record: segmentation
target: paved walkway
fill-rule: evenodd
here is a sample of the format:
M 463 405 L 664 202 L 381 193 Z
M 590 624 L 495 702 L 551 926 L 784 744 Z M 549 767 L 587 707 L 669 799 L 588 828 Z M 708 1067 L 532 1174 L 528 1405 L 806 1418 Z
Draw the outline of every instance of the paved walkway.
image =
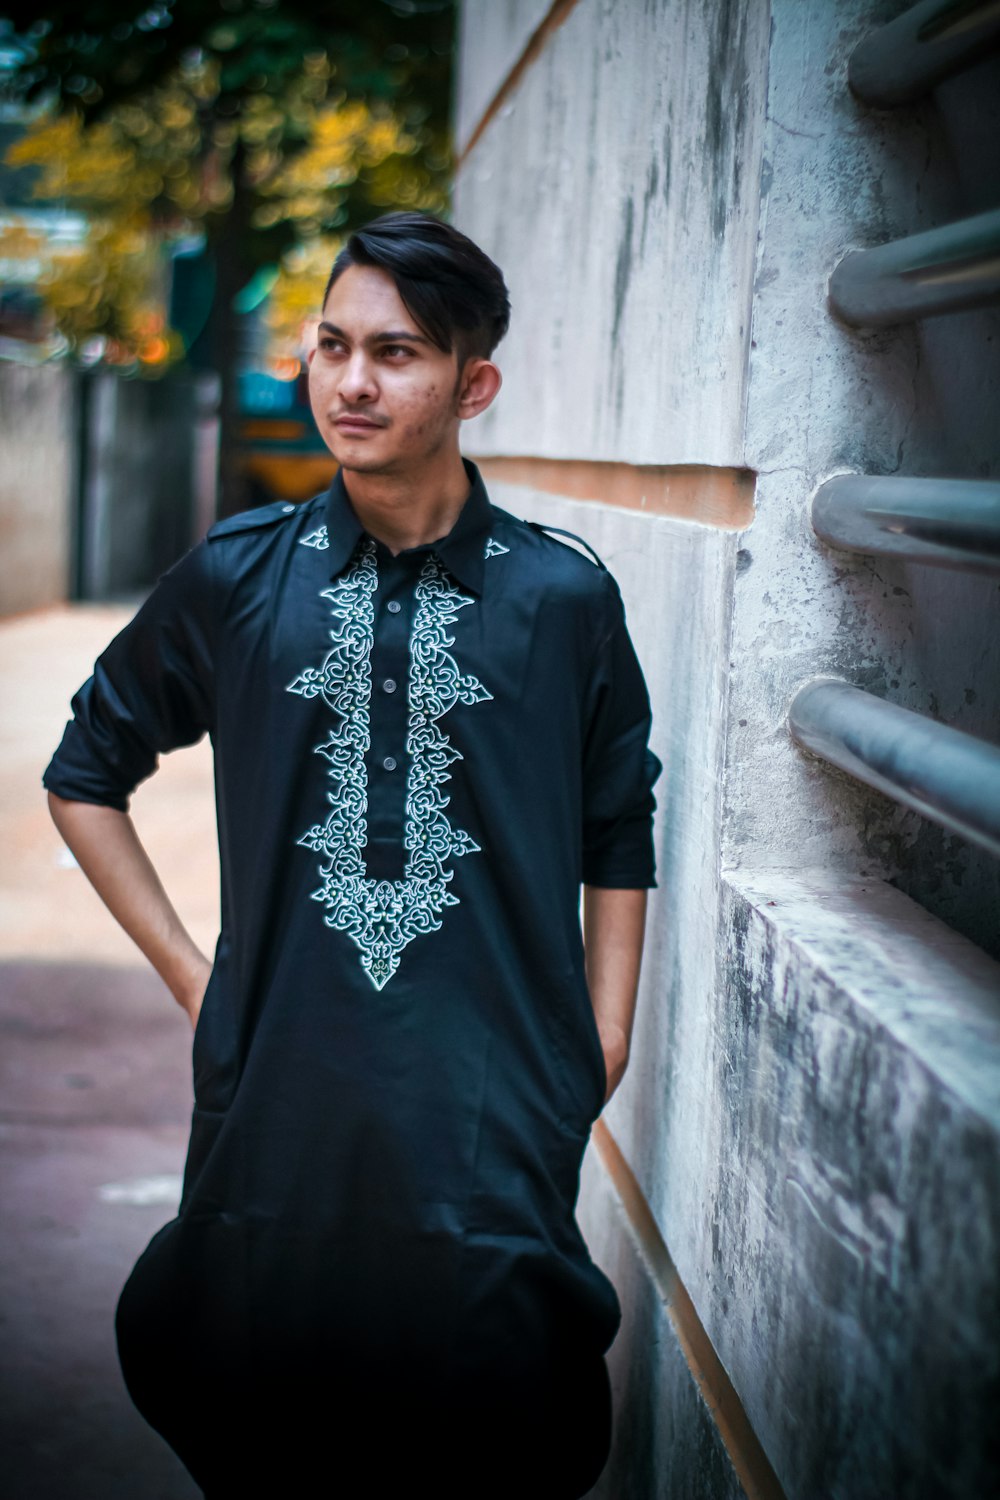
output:
M 0 1278 L 3 1359 L 0 1369 L 0 1470 L 4 1495 L 21 1500 L 195 1500 L 199 1491 L 169 1450 L 134 1411 L 122 1383 L 114 1347 L 113 1318 L 117 1296 L 139 1252 L 176 1209 L 191 1104 L 190 1025 L 107 914 L 66 852 L 49 818 L 39 778 L 68 718 L 68 699 L 89 673 L 95 657 L 132 611 L 84 606 L 51 610 L 0 623 L 0 686 L 4 707 L 0 738 L 0 1033 L 0 1191 L 3 1203 Z M 132 802 L 136 825 L 185 921 L 210 955 L 217 929 L 217 867 L 208 745 L 170 755 Z

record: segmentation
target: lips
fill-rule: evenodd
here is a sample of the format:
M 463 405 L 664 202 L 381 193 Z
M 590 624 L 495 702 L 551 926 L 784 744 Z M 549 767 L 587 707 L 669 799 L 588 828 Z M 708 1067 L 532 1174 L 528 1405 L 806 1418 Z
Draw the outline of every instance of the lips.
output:
M 345 416 L 335 420 L 334 424 L 338 429 L 348 432 L 356 431 L 357 432 L 378 430 L 380 424 L 365 418 L 359 417 Z

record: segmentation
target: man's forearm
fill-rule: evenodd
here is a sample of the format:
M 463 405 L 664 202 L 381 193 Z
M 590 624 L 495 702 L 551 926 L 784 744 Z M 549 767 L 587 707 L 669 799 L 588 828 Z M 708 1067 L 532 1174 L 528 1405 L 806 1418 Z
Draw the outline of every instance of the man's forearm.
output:
M 646 889 L 624 890 L 584 886 L 584 938 L 587 979 L 603 1050 L 608 1081 L 606 1104 L 622 1079 L 628 1061 L 644 937 L 647 897 Z
M 155 968 L 195 1025 L 212 964 L 194 943 L 170 901 L 128 815 L 110 807 L 63 799 L 49 792 L 49 808 L 58 831 L 105 905 Z

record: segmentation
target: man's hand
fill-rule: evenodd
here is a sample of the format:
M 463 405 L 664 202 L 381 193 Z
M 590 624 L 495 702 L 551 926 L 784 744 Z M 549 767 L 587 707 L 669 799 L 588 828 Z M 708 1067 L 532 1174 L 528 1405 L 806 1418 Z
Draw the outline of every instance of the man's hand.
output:
M 213 967 L 210 961 L 199 955 L 200 963 L 188 986 L 175 997 L 190 1019 L 193 1031 L 197 1026 L 203 1001 Z
M 628 1063 L 644 936 L 647 895 L 646 889 L 614 889 L 584 886 L 584 937 L 587 980 L 603 1052 L 608 1082 L 604 1103 L 609 1101 L 621 1081 Z
M 626 1069 L 629 1058 L 630 1042 L 622 1027 L 612 1022 L 606 1022 L 598 1026 L 607 1077 L 607 1087 L 604 1100 L 605 1106 L 619 1085 Z
M 195 1027 L 213 965 L 193 942 L 170 901 L 128 815 L 107 806 L 63 799 L 50 792 L 48 798 L 50 811 L 58 831 L 102 900 L 159 974 Z

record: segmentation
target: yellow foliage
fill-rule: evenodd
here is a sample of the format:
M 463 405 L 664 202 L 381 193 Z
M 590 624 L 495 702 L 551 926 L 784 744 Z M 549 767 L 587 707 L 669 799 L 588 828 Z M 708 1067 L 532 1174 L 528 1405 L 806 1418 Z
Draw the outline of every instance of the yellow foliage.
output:
M 26 261 L 33 261 L 44 255 L 47 243 L 43 235 L 20 222 L 14 221 L 0 227 L 0 258 L 9 261 L 21 260 Z
M 25 136 L 10 147 L 6 158 L 9 164 L 16 166 L 34 165 L 42 170 L 33 195 L 41 200 L 85 196 L 108 202 L 121 201 L 132 196 L 130 176 L 135 164 L 135 154 L 110 125 L 95 126 L 85 134 L 80 117 L 75 114 L 65 114 L 31 128 Z
M 350 186 L 362 170 L 378 166 L 391 156 L 408 156 L 418 145 L 396 116 L 386 111 L 374 112 L 361 100 L 332 105 L 316 112 L 307 146 L 257 184 L 261 195 L 281 203 L 277 214 L 267 205 L 269 222 L 285 219 L 318 225 L 330 217 L 337 190 Z
M 142 101 L 117 106 L 104 121 L 86 126 L 72 110 L 37 121 L 6 153 L 9 165 L 38 167 L 37 199 L 75 203 L 90 216 L 86 243 L 71 250 L 41 251 L 48 264 L 39 288 L 63 333 L 74 347 L 96 334 L 106 336 L 119 362 L 167 363 L 181 353 L 176 335 L 163 328 L 165 265 L 161 250 L 164 233 L 188 231 L 207 215 L 225 210 L 233 196 L 231 165 L 238 142 L 244 146 L 247 180 L 258 196 L 252 223 L 263 229 L 287 221 L 300 235 L 300 247 L 286 256 L 268 306 L 276 356 L 297 351 L 302 321 L 312 315 L 340 240 L 326 231 L 346 194 L 362 175 L 368 197 L 378 205 L 410 205 L 438 211 L 444 207 L 442 191 L 413 157 L 420 143 L 391 109 L 367 104 L 331 90 L 332 64 L 324 52 L 305 56 L 301 71 L 273 94 L 265 86 L 245 97 L 238 117 L 212 119 L 210 106 L 219 93 L 219 67 L 210 60 L 190 60 L 165 84 Z M 27 258 L 26 241 L 15 253 Z M 151 334 L 150 317 L 161 319 Z
M 334 260 L 343 244 L 342 236 L 318 235 L 296 247 L 284 257 L 278 277 L 269 295 L 266 318 L 271 337 L 271 352 L 275 357 L 303 353 L 304 334 L 303 327 L 311 319 L 320 318 L 322 293 Z
M 81 246 L 53 252 L 39 287 L 60 329 L 74 347 L 99 334 L 115 342 L 121 364 L 138 356 L 141 347 L 149 342 L 150 330 L 163 328 L 163 270 L 157 236 L 149 222 L 134 216 L 124 218 L 108 218 L 92 221 L 87 241 Z M 165 359 L 183 352 L 171 345 Z

